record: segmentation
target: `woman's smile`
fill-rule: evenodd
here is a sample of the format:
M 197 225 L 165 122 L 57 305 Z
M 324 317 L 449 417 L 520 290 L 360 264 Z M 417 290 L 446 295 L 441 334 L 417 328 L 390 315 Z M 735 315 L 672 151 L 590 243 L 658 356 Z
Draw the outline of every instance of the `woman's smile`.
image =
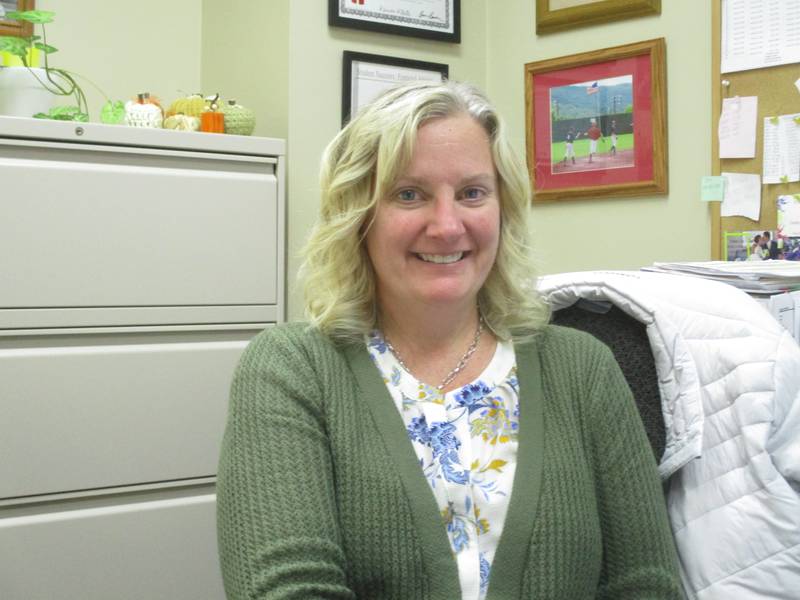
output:
M 465 256 L 466 252 L 456 252 L 458 253 L 444 254 L 436 254 L 420 253 L 414 254 L 419 258 L 425 262 L 440 264 L 451 264 L 460 261 Z

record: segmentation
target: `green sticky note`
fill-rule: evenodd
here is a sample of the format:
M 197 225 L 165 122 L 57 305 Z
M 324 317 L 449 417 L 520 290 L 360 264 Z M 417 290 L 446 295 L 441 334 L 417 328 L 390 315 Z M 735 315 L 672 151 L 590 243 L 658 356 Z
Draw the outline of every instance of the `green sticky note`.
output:
M 726 178 L 722 176 L 703 176 L 701 180 L 701 201 L 707 202 L 714 201 L 722 201 L 724 197 Z
M 797 116 L 793 118 L 794 123 L 800 125 L 800 116 Z
M 770 120 L 771 124 L 776 125 L 779 123 L 779 119 L 778 116 L 772 116 L 774 117 L 770 117 Z
M 784 183 L 788 183 L 788 176 L 786 175 L 784 175 L 780 177 L 780 182 L 786 184 Z

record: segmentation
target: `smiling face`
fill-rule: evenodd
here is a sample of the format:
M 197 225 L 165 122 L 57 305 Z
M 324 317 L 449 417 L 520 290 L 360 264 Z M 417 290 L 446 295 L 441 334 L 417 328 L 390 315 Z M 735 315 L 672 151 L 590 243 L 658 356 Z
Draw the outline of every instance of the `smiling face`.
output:
M 366 247 L 375 272 L 378 301 L 382 309 L 401 314 L 404 309 L 434 306 L 471 310 L 477 303 L 477 295 L 493 266 L 498 249 L 500 225 L 500 207 L 496 174 L 487 133 L 473 118 L 465 114 L 433 119 L 419 127 L 413 154 L 406 170 L 391 187 L 386 197 L 379 199 L 374 219 L 366 235 Z

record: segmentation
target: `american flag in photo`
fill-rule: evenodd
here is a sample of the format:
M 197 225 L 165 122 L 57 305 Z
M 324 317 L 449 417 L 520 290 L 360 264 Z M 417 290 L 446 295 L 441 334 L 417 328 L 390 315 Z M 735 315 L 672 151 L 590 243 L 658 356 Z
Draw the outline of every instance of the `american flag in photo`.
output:
M 587 95 L 590 95 L 595 93 L 599 91 L 599 85 L 597 81 L 592 84 L 592 85 L 587 87 L 586 90 Z

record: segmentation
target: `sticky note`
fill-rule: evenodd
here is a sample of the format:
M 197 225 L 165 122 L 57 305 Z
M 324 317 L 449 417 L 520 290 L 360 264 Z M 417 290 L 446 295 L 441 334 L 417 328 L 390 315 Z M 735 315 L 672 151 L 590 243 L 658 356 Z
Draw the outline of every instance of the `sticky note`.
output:
M 701 180 L 701 201 L 707 202 L 714 201 L 722 201 L 724 197 L 725 184 L 726 180 L 725 177 L 719 176 L 703 176 Z

